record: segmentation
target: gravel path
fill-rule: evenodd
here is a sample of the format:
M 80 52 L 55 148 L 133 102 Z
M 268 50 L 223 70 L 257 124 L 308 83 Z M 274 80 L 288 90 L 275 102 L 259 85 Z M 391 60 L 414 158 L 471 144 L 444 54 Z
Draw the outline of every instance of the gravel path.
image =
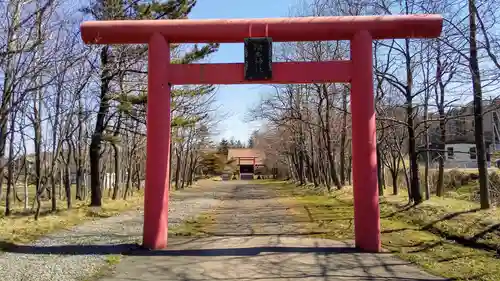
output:
M 233 187 L 224 199 L 214 212 L 215 220 L 207 227 L 213 236 L 190 239 L 188 242 L 175 244 L 171 241 L 169 249 L 161 251 L 148 251 L 140 250 L 128 252 L 110 275 L 100 277 L 99 281 L 165 281 L 223 280 L 228 281 L 266 281 L 277 280 L 304 281 L 347 280 L 351 281 L 370 280 L 390 281 L 401 280 L 409 281 L 426 280 L 440 281 L 445 279 L 432 276 L 423 272 L 418 268 L 389 254 L 360 253 L 353 248 L 351 243 L 322 239 L 310 238 L 304 221 L 299 223 L 280 202 L 273 186 L 254 184 L 250 182 L 235 181 L 230 183 Z
M 119 254 L 132 248 L 136 247 L 135 243 L 140 243 L 142 238 L 143 215 L 142 211 L 134 211 L 125 213 L 119 216 L 91 221 L 66 231 L 55 233 L 37 241 L 30 246 L 21 246 L 14 252 L 5 253 L 0 255 L 0 280 L 11 281 L 53 281 L 57 280 L 66 281 L 81 280 L 88 276 L 98 273 L 101 268 L 109 262 L 105 254 Z M 174 227 L 183 221 L 215 207 L 221 202 L 220 198 L 225 195 L 223 190 L 219 191 L 213 187 L 222 183 L 213 182 L 209 188 L 200 186 L 188 189 L 171 195 L 169 208 L 169 227 Z

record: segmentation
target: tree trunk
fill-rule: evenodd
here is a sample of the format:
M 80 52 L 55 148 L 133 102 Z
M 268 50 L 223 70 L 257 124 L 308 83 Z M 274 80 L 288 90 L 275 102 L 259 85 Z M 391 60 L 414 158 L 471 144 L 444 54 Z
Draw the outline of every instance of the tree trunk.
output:
M 87 197 L 88 193 L 88 172 L 86 169 L 83 174 L 83 185 L 84 187 L 82 191 L 84 201 Z
M 190 165 L 189 170 L 190 170 L 189 174 L 188 185 L 190 186 L 192 185 L 194 181 L 194 177 L 196 172 L 195 170 L 197 165 L 197 163 L 195 155 L 195 150 L 192 150 L 190 154 Z
M 180 189 L 180 182 L 181 158 L 181 154 L 182 152 L 178 149 L 176 149 L 176 161 L 175 178 L 175 190 Z
M 384 188 L 382 174 L 383 169 L 382 165 L 381 156 L 380 147 L 377 143 L 376 149 L 377 157 L 377 170 L 378 182 L 378 186 L 379 196 L 383 196 L 384 194 Z
M 83 178 L 82 169 L 77 164 L 76 173 L 76 200 L 83 200 L 82 191 L 83 187 L 82 182 Z
M 314 147 L 313 132 L 311 127 L 310 126 L 308 130 L 309 132 L 309 141 L 310 145 L 311 157 L 313 159 L 312 163 L 311 172 L 311 179 L 315 187 L 317 187 L 319 186 L 318 177 L 317 179 L 318 173 L 315 166 L 316 162 L 314 158 L 315 157 L 314 152 Z
M 422 197 L 419 179 L 419 174 L 418 155 L 416 150 L 415 133 L 413 126 L 413 117 L 408 117 L 408 128 L 409 136 L 408 134 L 409 142 L 408 140 L 409 148 L 410 172 L 410 182 L 411 198 L 415 204 L 420 204 L 422 201 Z M 412 110 L 409 110 L 409 114 L 412 114 Z
M 411 178 L 409 190 L 411 194 L 410 199 L 416 204 L 420 204 L 422 201 L 422 195 L 420 185 L 419 173 L 418 156 L 416 145 L 416 140 L 414 120 L 413 99 L 412 85 L 413 83 L 413 75 L 411 62 L 410 47 L 410 40 L 405 38 L 405 54 L 406 76 L 407 80 L 406 91 L 405 95 L 406 97 L 407 126 L 408 126 L 408 144 L 410 167 L 410 178 Z
M 13 87 L 15 76 L 15 64 L 13 54 L 15 49 L 18 48 L 16 39 L 18 31 L 20 27 L 19 23 L 21 14 L 21 2 L 13 2 L 13 7 L 12 18 L 7 20 L 11 20 L 10 26 L 4 31 L 6 34 L 6 43 L 5 57 L 2 58 L 6 67 L 3 76 L 2 98 L 0 110 L 0 160 L 3 160 L 0 164 L 0 198 L 1 198 L 5 174 L 5 165 L 10 163 L 3 163 L 7 141 L 8 133 L 9 110 L 12 110 L 14 91 Z M 9 198 L 9 195 L 5 196 Z
M 436 97 L 439 116 L 439 133 L 440 131 L 438 150 L 438 176 L 436 190 L 436 195 L 440 197 L 444 195 L 444 168 L 446 153 L 445 149 L 446 139 L 446 135 L 445 94 L 445 85 L 442 79 L 443 68 L 441 60 L 441 51 L 439 45 L 436 49 L 437 53 L 436 60 L 436 80 L 438 87 L 435 88 L 436 94 L 435 92 Z
M 36 190 L 36 195 L 35 193 L 36 201 L 35 199 L 36 205 L 36 209 L 34 219 L 37 220 L 39 216 L 40 212 L 41 204 L 41 196 L 44 191 L 44 188 L 42 180 L 42 173 L 41 150 L 42 139 L 41 124 L 41 118 L 40 114 L 41 108 L 41 99 L 40 94 L 37 94 L 37 98 L 34 101 L 34 120 L 33 124 L 34 128 L 34 137 L 35 163 Z
M 440 197 L 444 195 L 444 168 L 446 153 L 445 149 L 446 137 L 446 126 L 445 121 L 444 108 L 441 110 L 440 108 L 440 141 L 438 149 L 439 150 L 438 171 L 438 177 L 436 191 L 436 195 Z
M 299 180 L 300 185 L 305 185 L 306 183 L 304 176 L 304 162 L 302 150 L 301 149 L 297 151 L 296 152 L 297 155 L 295 161 L 296 159 L 298 170 L 297 168 L 297 173 Z
M 9 153 L 8 160 L 8 168 L 7 183 L 5 201 L 5 216 L 10 216 L 11 212 L 11 190 L 15 187 L 13 186 L 14 182 L 14 171 L 13 171 L 15 163 L 14 158 L 15 157 L 14 152 L 14 144 L 15 128 L 15 124 L 16 114 L 14 111 L 12 117 L 10 127 Z
M 392 170 L 394 169 L 389 169 L 391 174 L 393 189 L 393 195 L 398 195 L 398 171 Z
M 121 159 L 120 150 L 118 146 L 118 145 L 113 143 L 112 145 L 114 152 L 114 160 L 115 178 L 113 188 L 112 200 L 116 200 L 118 197 L 119 190 L 121 177 L 120 168 L 120 163 Z
M 86 184 L 82 181 L 84 181 L 83 166 L 84 160 L 83 162 L 84 155 L 82 142 L 83 142 L 83 129 L 84 124 L 83 121 L 83 117 L 84 111 L 83 113 L 82 98 L 80 94 L 78 100 L 78 131 L 76 147 L 76 151 L 74 155 L 76 155 L 75 159 L 76 169 L 76 200 L 83 200 L 84 197 L 82 193 L 84 192 L 83 189 Z
M 141 167 L 139 163 L 137 163 L 136 166 L 135 170 L 136 180 L 136 189 L 139 190 L 140 190 L 141 186 L 141 179 L 140 175 L 141 173 L 141 169 L 140 169 Z
M 190 141 L 188 141 L 188 144 L 186 150 L 184 154 L 184 162 L 182 176 L 182 189 L 184 189 L 186 185 L 189 171 L 188 170 L 189 159 L 190 149 Z
M 105 119 L 109 110 L 109 97 L 108 93 L 109 89 L 109 84 L 111 81 L 109 70 L 109 46 L 101 47 L 101 69 L 100 104 L 96 119 L 96 123 L 94 132 L 92 136 L 91 143 L 89 148 L 91 183 L 90 182 L 91 198 L 90 206 L 100 207 L 102 204 L 102 195 L 100 175 L 100 170 L 102 139 L 105 128 Z
M 425 160 L 424 175 L 425 195 L 425 199 L 428 200 L 430 199 L 430 195 L 429 172 L 430 155 L 429 150 L 430 149 L 429 145 L 429 136 L 428 115 L 428 111 L 429 95 L 427 91 L 426 90 L 426 94 L 424 108 L 424 121 L 425 131 L 424 135 L 425 139 Z
M 25 172 L 24 189 L 24 211 L 26 211 L 28 210 L 29 192 L 28 186 L 29 184 L 30 176 L 30 172 L 27 164 L 25 164 Z
M 63 172 L 64 166 L 61 166 L 60 169 L 60 173 L 59 171 L 60 177 L 58 185 L 58 192 L 59 200 L 62 200 L 62 193 L 64 182 L 64 170 Z
M 349 185 L 352 185 L 352 155 L 349 155 L 347 163 L 348 163 L 347 172 L 348 179 Z M 351 147 L 350 147 L 351 149 L 353 148 Z
M 99 136 L 92 137 L 90 148 L 90 152 L 89 156 L 90 160 L 90 181 L 91 199 L 90 206 L 95 206 L 100 207 L 102 203 L 101 201 L 102 197 L 100 173 L 100 168 L 99 170 L 100 163 L 100 159 L 101 141 Z
M 469 8 L 469 30 L 470 36 L 469 40 L 470 48 L 470 59 L 469 63 L 472 76 L 472 80 L 474 97 L 473 101 L 474 105 L 475 137 L 477 161 L 479 171 L 480 201 L 481 209 L 487 209 L 491 206 L 489 190 L 488 173 L 487 169 L 486 154 L 487 153 L 484 140 L 483 116 L 481 80 L 478 59 L 478 55 L 476 37 L 476 33 L 477 29 L 476 22 L 475 5 L 474 0 L 468 0 Z
M 67 204 L 67 209 L 71 209 L 72 207 L 71 188 L 70 169 L 69 165 L 68 165 L 64 168 L 65 174 L 64 184 L 65 188 L 65 193 Z
M 347 108 L 347 91 L 346 89 L 342 95 L 342 126 L 341 130 L 340 149 L 340 182 L 343 187 L 345 184 L 345 171 L 346 173 L 345 160 L 346 157 L 345 152 L 346 148 L 347 128 L 347 119 L 348 115 Z
M 51 187 L 50 185 L 52 197 L 51 195 L 51 212 L 56 212 L 57 210 L 57 202 L 56 187 L 56 183 L 54 174 L 53 173 L 49 176 L 50 178 Z M 52 172 L 58 172 L 54 170 L 53 170 Z
M 125 200 L 127 197 L 129 192 L 130 192 L 132 184 L 132 164 L 131 162 L 127 168 L 126 183 L 125 191 L 123 193 L 123 199 Z
M 71 149 L 69 149 L 69 142 L 68 140 L 67 162 L 62 169 L 64 169 L 64 179 L 65 180 L 61 179 L 64 184 L 65 193 L 67 205 L 67 209 L 71 209 L 72 207 L 71 186 L 71 181 L 70 177 L 71 169 Z

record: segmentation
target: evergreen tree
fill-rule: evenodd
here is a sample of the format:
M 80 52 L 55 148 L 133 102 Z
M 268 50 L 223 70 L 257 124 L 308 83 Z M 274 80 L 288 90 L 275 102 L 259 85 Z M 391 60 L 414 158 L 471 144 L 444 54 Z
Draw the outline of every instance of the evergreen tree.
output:
M 248 143 L 248 148 L 254 148 L 255 144 L 255 141 L 258 136 L 258 132 L 256 129 L 255 132 L 254 130 L 249 138 Z
M 219 154 L 227 156 L 228 155 L 228 151 L 230 147 L 230 142 L 223 138 L 219 144 L 218 151 Z
M 254 148 L 254 140 L 251 136 L 248 141 L 248 146 L 247 144 L 248 148 Z
M 103 140 L 116 144 L 120 141 L 115 133 L 110 136 L 105 135 L 110 116 L 110 109 L 114 103 L 122 113 L 130 115 L 134 112 L 144 112 L 144 110 L 135 111 L 131 109 L 134 105 L 144 106 L 147 101 L 147 95 L 138 97 L 120 93 L 112 93 L 113 83 L 120 79 L 130 71 L 130 66 L 135 61 L 144 60 L 147 56 L 147 46 L 139 45 L 135 46 L 104 46 L 100 48 L 100 87 L 98 112 L 90 146 L 91 196 L 91 206 L 101 206 L 102 195 L 100 178 L 101 154 Z M 197 0 L 142 1 L 130 0 L 92 0 L 89 7 L 82 10 L 97 20 L 157 19 L 182 19 L 187 18 Z M 201 47 L 196 45 L 181 57 L 172 60 L 172 63 L 180 63 L 185 64 L 194 62 L 204 58 L 218 49 L 218 44 L 208 44 Z M 193 96 L 206 94 L 213 91 L 213 87 L 206 86 L 190 90 L 174 91 L 173 95 L 186 95 Z M 180 118 L 174 118 L 172 126 L 178 126 L 190 125 L 202 117 L 192 116 L 184 120 Z M 181 46 L 171 44 L 171 52 L 176 54 L 175 50 Z M 114 128 L 115 132 L 120 130 L 119 125 Z M 144 116 L 130 116 L 134 118 L 144 118 Z
M 240 140 L 237 140 L 236 143 L 236 148 L 244 148 L 244 146 Z
M 215 153 L 208 153 L 204 155 L 203 154 L 202 162 L 201 162 L 203 173 L 206 175 L 217 175 L 222 173 L 225 165 L 224 161 L 221 159 L 220 155 L 219 155 Z

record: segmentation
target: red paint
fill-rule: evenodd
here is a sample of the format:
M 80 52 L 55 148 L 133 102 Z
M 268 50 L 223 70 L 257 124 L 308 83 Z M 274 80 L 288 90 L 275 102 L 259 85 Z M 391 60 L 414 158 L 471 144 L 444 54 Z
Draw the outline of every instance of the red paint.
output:
M 147 115 L 147 148 L 146 171 L 146 182 L 144 205 L 144 221 L 143 244 L 146 248 L 157 249 L 165 248 L 167 243 L 169 190 L 170 154 L 170 128 L 171 124 L 170 119 L 170 87 L 168 84 L 168 68 L 170 60 L 170 52 L 169 45 L 161 35 L 157 34 L 152 36 L 149 44 L 148 57 L 148 92 Z
M 378 196 L 377 166 L 376 147 L 376 130 L 375 111 L 373 91 L 373 60 L 372 39 L 369 33 L 365 31 L 360 31 L 351 41 L 351 60 L 356 73 L 353 77 L 351 83 L 352 160 L 354 195 L 354 210 L 355 242 L 357 247 L 364 250 L 375 252 L 380 252 L 380 220 Z
M 280 62 L 272 64 L 273 74 L 273 79 L 266 81 L 245 81 L 244 76 L 244 63 L 212 64 L 175 64 L 171 65 L 172 71 L 171 70 L 170 82 L 174 85 L 199 84 L 261 84 L 265 83 L 280 84 L 307 83 L 327 83 L 333 80 L 340 82 L 349 82 L 351 78 L 351 63 L 348 61 L 327 61 L 323 62 Z
M 439 15 L 392 15 L 389 16 L 309 17 L 287 18 L 245 19 L 162 20 L 90 21 L 82 24 L 81 29 L 82 37 L 85 43 L 94 44 L 112 44 L 135 43 L 145 44 L 153 34 L 159 33 L 166 37 L 172 43 L 208 43 L 212 42 L 231 43 L 243 42 L 245 37 L 260 37 L 268 35 L 274 42 L 299 41 L 349 40 L 360 30 L 367 30 L 374 39 L 409 38 L 425 38 L 438 37 L 441 32 L 443 18 Z
M 144 246 L 154 249 L 166 247 L 168 222 L 168 200 L 170 145 L 170 84 L 236 84 L 249 83 L 243 79 L 243 64 L 209 64 L 171 65 L 167 40 L 171 43 L 204 42 L 242 42 L 245 37 L 271 36 L 274 42 L 293 41 L 351 40 L 351 61 L 273 63 L 273 80 L 255 82 L 260 84 L 351 82 L 352 141 L 356 246 L 363 250 L 380 252 L 380 221 L 378 201 L 375 116 L 373 90 L 372 40 L 396 38 L 434 38 L 440 36 L 443 20 L 440 15 L 398 15 L 392 16 L 326 17 L 218 20 L 142 20 L 87 22 L 80 25 L 84 42 L 92 44 L 149 43 L 149 66 L 148 91 L 146 186 L 144 224 Z

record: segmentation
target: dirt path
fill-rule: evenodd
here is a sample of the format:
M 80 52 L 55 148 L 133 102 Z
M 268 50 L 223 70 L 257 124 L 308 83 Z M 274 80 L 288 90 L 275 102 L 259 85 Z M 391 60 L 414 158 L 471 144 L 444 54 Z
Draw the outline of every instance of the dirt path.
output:
M 143 251 L 132 251 L 116 267 L 113 276 L 103 277 L 100 281 L 165 280 L 319 280 L 444 280 L 427 274 L 415 267 L 388 254 L 378 254 L 358 253 L 347 243 L 323 239 L 306 238 L 304 222 L 297 222 L 279 202 L 274 190 L 267 185 L 261 185 L 242 182 L 233 182 L 220 185 L 219 190 L 229 194 L 217 209 L 215 223 L 206 229 L 212 236 L 203 238 L 183 239 L 171 239 L 168 250 L 151 252 Z

